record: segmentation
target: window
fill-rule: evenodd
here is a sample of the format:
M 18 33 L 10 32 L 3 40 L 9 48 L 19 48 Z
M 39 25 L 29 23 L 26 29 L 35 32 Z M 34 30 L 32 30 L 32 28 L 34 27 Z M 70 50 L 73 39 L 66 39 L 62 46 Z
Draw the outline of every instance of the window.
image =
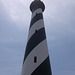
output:
M 36 13 L 36 17 L 38 14 L 39 13 Z
M 35 55 L 34 59 L 34 63 L 37 63 L 37 57 Z
M 37 30 L 35 30 L 35 33 L 37 33 Z

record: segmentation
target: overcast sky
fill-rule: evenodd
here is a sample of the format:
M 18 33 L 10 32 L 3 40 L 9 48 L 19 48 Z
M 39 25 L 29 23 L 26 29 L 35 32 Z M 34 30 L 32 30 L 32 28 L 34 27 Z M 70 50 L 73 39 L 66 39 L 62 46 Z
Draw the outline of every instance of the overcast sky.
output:
M 43 12 L 45 26 L 46 30 L 47 40 L 48 44 L 48 48 L 50 57 L 51 67 L 53 75 L 75 75 L 75 0 L 43 0 L 44 3 L 46 8 L 45 9 L 44 14 Z M 0 0 L 0 75 L 21 75 L 22 65 L 23 60 L 24 56 L 25 48 L 27 40 L 28 34 L 28 30 L 30 25 L 31 17 L 31 12 L 29 8 L 30 4 L 33 0 Z

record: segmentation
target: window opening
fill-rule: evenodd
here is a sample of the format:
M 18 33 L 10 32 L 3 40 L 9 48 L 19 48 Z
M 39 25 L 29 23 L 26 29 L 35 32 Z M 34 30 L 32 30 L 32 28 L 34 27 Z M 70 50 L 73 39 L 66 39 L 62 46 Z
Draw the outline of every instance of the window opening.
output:
M 37 33 L 37 30 L 35 30 L 35 33 Z
M 37 63 L 37 57 L 35 55 L 34 59 L 34 63 Z

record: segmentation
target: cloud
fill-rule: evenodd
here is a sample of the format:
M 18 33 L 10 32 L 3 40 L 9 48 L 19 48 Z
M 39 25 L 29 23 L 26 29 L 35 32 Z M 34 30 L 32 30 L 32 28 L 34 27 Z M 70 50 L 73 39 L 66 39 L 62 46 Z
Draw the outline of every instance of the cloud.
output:
M 46 10 L 44 14 L 45 15 L 44 18 L 45 18 L 45 23 L 48 23 L 48 24 L 45 25 L 48 25 L 47 28 L 52 28 L 53 27 L 54 28 L 54 25 L 55 25 L 54 23 L 56 23 L 56 25 L 55 28 L 60 27 L 61 30 L 61 28 L 71 32 L 75 33 L 75 21 L 74 20 L 75 19 L 75 15 L 74 15 L 75 11 L 74 8 L 75 8 L 75 1 L 74 0 L 66 0 L 66 1 L 62 0 L 61 1 L 60 0 L 51 0 L 51 1 L 45 1 L 45 5 L 46 5 Z M 58 24 L 59 22 L 60 24 Z M 53 23 L 53 22 L 55 22 Z M 48 22 L 49 22 L 49 23 Z M 58 30 L 58 29 L 57 29 Z
M 25 45 L 27 37 L 27 31 L 28 29 L 27 28 L 23 30 L 23 29 L 18 28 L 17 23 L 14 22 L 12 18 L 11 18 L 9 14 L 6 10 L 3 4 L 1 2 L 0 5 L 0 74 L 5 75 L 11 75 L 9 74 L 14 75 L 12 74 L 16 75 L 20 75 L 21 71 L 22 61 L 23 61 L 24 53 Z
M 59 71 L 61 72 L 57 71 L 59 72 L 54 72 L 53 75 L 65 75 L 63 74 L 68 75 L 75 75 L 75 71 Z
M 23 0 L 10 0 L 12 1 L 8 0 L 1 0 L 1 2 L 3 5 L 6 11 L 9 15 L 12 20 L 16 23 L 16 25 L 22 28 L 26 27 L 27 28 L 30 23 L 29 24 L 30 20 L 29 18 L 31 16 L 30 12 L 27 11 L 31 11 L 29 9 L 29 7 L 28 7 L 30 2 L 28 3 L 27 1 Z M 29 13 L 29 17 L 28 16 Z M 27 6 L 27 5 L 28 5 L 28 6 Z

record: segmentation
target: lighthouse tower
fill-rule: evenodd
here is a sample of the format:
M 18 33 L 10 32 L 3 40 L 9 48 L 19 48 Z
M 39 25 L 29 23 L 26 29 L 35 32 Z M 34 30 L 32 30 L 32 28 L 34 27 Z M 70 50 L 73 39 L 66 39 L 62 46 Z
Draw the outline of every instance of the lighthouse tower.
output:
M 35 0 L 31 3 L 30 8 L 30 9 L 32 13 L 31 21 L 29 31 L 27 43 L 25 53 L 24 59 L 22 67 L 22 71 L 21 75 L 52 75 L 51 72 L 51 70 L 49 58 L 48 50 L 46 37 L 44 23 L 43 18 L 43 14 L 42 13 L 44 12 L 45 8 L 45 6 L 43 2 L 39 0 Z

